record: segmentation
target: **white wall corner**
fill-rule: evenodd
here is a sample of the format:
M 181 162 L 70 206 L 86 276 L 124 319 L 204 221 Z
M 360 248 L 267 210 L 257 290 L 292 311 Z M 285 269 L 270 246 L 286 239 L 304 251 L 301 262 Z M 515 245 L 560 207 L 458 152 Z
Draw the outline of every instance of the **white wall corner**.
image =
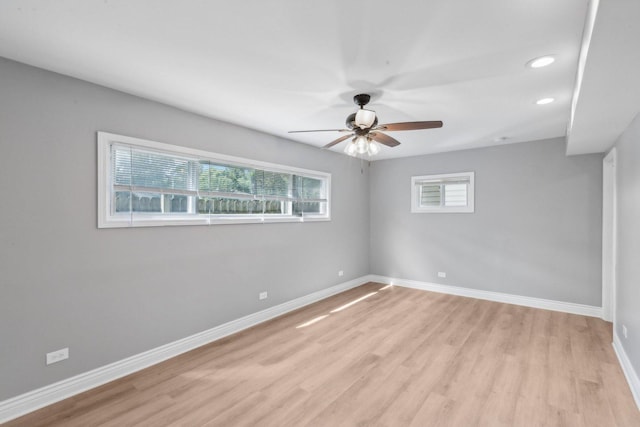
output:
M 630 388 L 636 404 L 640 411 L 640 379 L 625 351 L 619 337 L 614 329 L 612 345 L 621 366 Z
M 46 386 L 0 402 L 0 424 L 16 418 L 83 392 L 138 371 L 217 340 L 331 296 L 356 287 L 371 281 L 371 275 L 366 275 L 292 300 L 243 317 L 190 336 L 104 366 Z
M 383 276 L 372 275 L 371 281 L 429 291 L 492 301 L 548 310 L 577 314 L 592 317 L 602 318 L 602 307 L 550 300 L 482 290 L 412 280 L 395 278 Z

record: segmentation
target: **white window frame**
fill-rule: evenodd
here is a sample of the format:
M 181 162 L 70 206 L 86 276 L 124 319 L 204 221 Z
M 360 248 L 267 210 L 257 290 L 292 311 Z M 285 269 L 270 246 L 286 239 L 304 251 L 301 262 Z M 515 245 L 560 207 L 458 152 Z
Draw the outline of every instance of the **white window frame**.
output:
M 153 226 L 231 224 L 331 221 L 331 174 L 323 172 L 253 160 L 137 138 L 99 131 L 97 135 L 98 161 L 98 228 L 146 227 Z M 113 185 L 111 161 L 111 148 L 113 144 L 153 150 L 166 154 L 174 154 L 178 156 L 188 156 L 234 166 L 253 168 L 275 172 L 291 174 L 323 180 L 326 187 L 326 212 L 319 214 L 306 213 L 301 216 L 289 214 L 249 214 L 235 215 L 231 214 L 217 215 L 191 213 L 183 214 L 161 214 L 145 213 L 132 215 L 128 214 L 114 214 L 111 206 Z
M 415 176 L 411 176 L 411 213 L 473 213 L 475 208 L 474 203 L 475 183 L 474 185 L 475 172 L 462 172 L 455 173 Z M 437 181 L 442 180 L 442 183 L 446 185 L 446 180 L 451 180 L 457 178 L 464 178 L 469 180 L 467 191 L 467 206 L 444 206 L 442 200 L 440 206 L 420 206 L 421 187 L 419 184 L 423 181 Z

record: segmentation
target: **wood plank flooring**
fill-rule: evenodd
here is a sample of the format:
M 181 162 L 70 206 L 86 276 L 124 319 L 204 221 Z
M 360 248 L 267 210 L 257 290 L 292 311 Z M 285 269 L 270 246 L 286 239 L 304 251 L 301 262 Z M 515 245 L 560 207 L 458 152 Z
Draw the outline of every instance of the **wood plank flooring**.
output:
M 165 362 L 9 422 L 7 427 L 28 426 L 299 426 L 465 426 L 640 426 L 640 416 L 611 347 L 611 325 L 600 319 L 371 283 L 369 283 L 185 354 Z

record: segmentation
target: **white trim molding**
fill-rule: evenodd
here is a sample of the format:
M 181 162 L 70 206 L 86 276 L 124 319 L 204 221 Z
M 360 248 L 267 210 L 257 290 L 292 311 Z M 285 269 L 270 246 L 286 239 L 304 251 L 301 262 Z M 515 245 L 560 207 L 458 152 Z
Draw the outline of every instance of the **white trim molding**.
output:
M 601 318 L 602 316 L 602 308 L 594 306 L 524 296 L 453 286 L 403 279 L 374 275 L 370 275 L 371 281 L 441 293 L 461 296 L 492 301 L 543 309 Z
M 411 213 L 473 213 L 475 210 L 474 205 L 475 183 L 475 171 L 432 175 L 414 176 L 411 177 Z M 466 185 L 466 201 L 465 205 L 459 206 L 452 206 L 447 204 L 447 186 L 453 184 L 462 184 Z M 425 206 L 421 204 L 422 185 L 438 186 L 440 193 L 440 205 L 436 206 Z
M 618 335 L 614 328 L 612 345 L 630 388 L 636 404 L 640 411 L 640 379 L 626 353 Z
M 616 166 L 616 149 L 614 146 L 603 159 L 603 200 L 602 221 L 603 225 L 602 238 L 602 295 L 603 319 L 607 321 L 613 321 L 615 329 L 616 321 L 615 317 L 616 311 L 616 279 L 617 241 L 617 189 Z
M 98 228 L 199 225 L 327 221 L 331 221 L 331 173 L 253 160 L 143 139 L 97 131 L 98 173 Z M 239 167 L 246 170 L 277 173 L 287 175 L 289 180 L 288 195 L 268 196 L 260 195 L 258 191 L 247 193 L 238 193 L 231 191 L 199 188 L 200 167 L 203 161 L 211 167 Z M 164 187 L 164 184 L 145 186 L 136 186 L 132 177 L 136 169 L 135 153 L 147 155 L 158 155 L 171 162 L 175 161 L 184 162 L 189 165 L 180 178 L 186 180 L 185 187 L 180 189 Z M 241 213 L 200 213 L 197 209 L 199 196 L 210 199 L 220 198 L 230 200 L 239 200 L 247 203 L 272 201 L 282 205 L 282 213 L 249 212 Z M 308 198 L 299 194 L 294 197 L 291 180 L 294 176 L 321 181 L 323 189 L 317 198 Z M 151 194 L 157 197 L 159 212 L 136 212 L 130 204 L 134 193 Z M 166 196 L 187 197 L 187 212 L 169 212 L 162 207 Z M 122 171 L 127 178 L 124 183 L 117 184 L 115 173 L 118 153 L 129 158 L 128 172 Z M 293 207 L 295 202 L 309 202 L 320 203 L 322 207 L 318 213 L 295 213 Z M 117 212 L 114 206 L 115 196 L 119 191 L 129 195 L 128 208 L 126 212 Z
M 28 413 L 138 371 L 207 344 L 305 306 L 369 282 L 372 276 L 363 276 L 295 299 L 231 321 L 210 329 L 147 351 L 110 364 L 0 402 L 0 424 L 19 417 Z

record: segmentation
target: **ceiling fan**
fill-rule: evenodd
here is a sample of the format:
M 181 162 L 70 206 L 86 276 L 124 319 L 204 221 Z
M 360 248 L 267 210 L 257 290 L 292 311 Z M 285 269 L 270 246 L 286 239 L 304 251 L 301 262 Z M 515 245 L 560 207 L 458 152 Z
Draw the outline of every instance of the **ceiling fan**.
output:
M 345 149 L 346 153 L 352 156 L 368 153 L 370 155 L 374 155 L 378 153 L 380 149 L 379 143 L 389 147 L 394 147 L 401 144 L 400 142 L 380 131 L 395 131 L 429 129 L 443 127 L 443 121 L 426 121 L 406 122 L 383 124 L 378 125 L 378 120 L 375 111 L 363 108 L 369 103 L 371 96 L 368 94 L 359 94 L 354 96 L 354 101 L 360 108 L 357 112 L 349 115 L 346 120 L 346 125 L 348 129 L 335 129 L 305 130 L 289 131 L 289 133 L 316 132 L 348 132 L 349 134 L 341 137 L 323 146 L 324 149 L 329 148 L 347 139 L 352 138 L 352 140 Z

